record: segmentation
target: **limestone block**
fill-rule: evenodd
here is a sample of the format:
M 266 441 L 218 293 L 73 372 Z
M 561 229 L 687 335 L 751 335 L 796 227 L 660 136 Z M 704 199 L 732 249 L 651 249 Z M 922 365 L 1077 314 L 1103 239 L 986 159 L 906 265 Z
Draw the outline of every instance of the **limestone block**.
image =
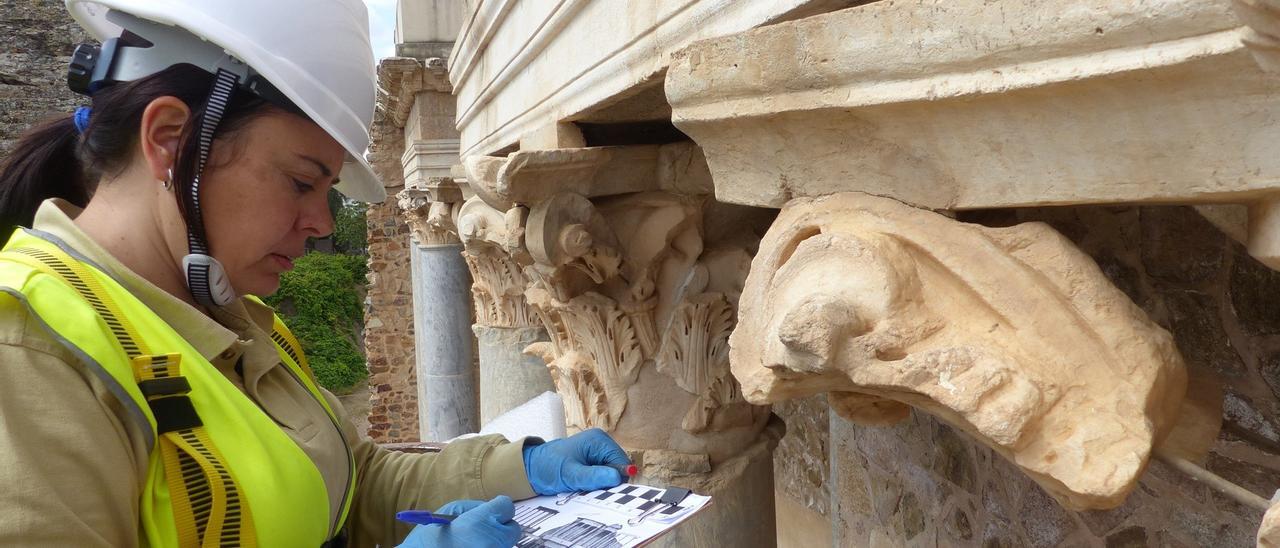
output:
M 1280 73 L 1280 3 L 1275 0 L 1234 0 L 1234 5 L 1239 16 L 1250 28 L 1244 33 L 1244 43 L 1250 47 L 1258 64 L 1268 71 Z
M 595 107 L 614 102 L 662 76 L 674 51 L 692 42 L 753 28 L 776 20 L 850 5 L 861 0 L 782 0 L 727 2 L 723 0 L 623 1 L 562 0 L 552 1 L 487 0 L 470 2 L 449 63 L 450 79 L 455 85 L 464 156 L 496 153 L 540 128 L 568 120 L 579 120 L 581 114 Z
M 1268 14 L 1249 24 L 1269 37 L 1245 46 L 1239 17 L 1228 0 L 1168 0 L 1153 2 L 1102 0 L 1017 0 L 994 7 L 985 0 L 913 0 L 878 2 L 692 44 L 676 54 L 666 77 L 666 92 L 673 109 L 673 122 L 704 149 L 720 201 L 777 208 L 792 198 L 859 190 L 935 210 L 1112 202 L 1248 202 L 1279 189 L 1280 94 L 1275 75 L 1262 71 L 1252 54 L 1275 55 L 1276 0 L 1238 0 Z
M 1280 548 L 1280 499 L 1273 499 L 1273 503 L 1269 510 L 1265 513 L 1257 536 L 1257 544 L 1258 548 Z
M 465 161 L 469 182 L 478 196 L 494 208 L 505 211 L 515 204 L 531 205 L 540 203 L 558 193 L 573 193 L 589 198 L 657 190 L 663 190 L 692 195 L 706 195 L 713 190 L 710 173 L 700 149 L 691 143 L 683 142 L 664 145 L 622 146 L 521 150 L 507 157 L 469 156 Z
M 909 404 L 938 416 L 1001 453 L 1070 508 L 1106 508 L 1118 505 L 1135 485 L 1153 449 L 1171 430 L 1187 387 L 1184 366 L 1171 338 L 1105 278 L 1093 261 L 1047 225 L 1034 222 L 1001 229 L 965 224 L 885 198 L 847 192 L 818 199 L 800 199 L 788 204 L 761 243 L 739 305 L 739 324 L 730 339 L 730 363 L 748 401 L 759 404 L 831 391 L 832 409 L 851 420 L 881 424 L 903 418 Z

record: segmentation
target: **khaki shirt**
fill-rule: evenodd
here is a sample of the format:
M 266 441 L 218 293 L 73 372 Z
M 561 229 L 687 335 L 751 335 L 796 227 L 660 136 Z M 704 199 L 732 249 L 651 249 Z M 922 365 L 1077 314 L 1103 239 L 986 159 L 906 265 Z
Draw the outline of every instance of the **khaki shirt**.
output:
M 122 404 L 15 299 L 0 298 L 0 546 L 134 546 L 138 545 L 139 501 L 148 463 L 147 438 Z M 41 205 L 32 228 L 62 241 L 104 269 L 157 314 L 269 414 L 314 462 L 328 487 L 331 518 L 339 512 L 348 473 L 344 443 L 324 410 L 281 364 L 271 339 L 272 310 L 244 298 L 214 312 L 211 318 L 131 272 L 87 236 L 71 220 L 81 210 L 56 198 Z M 535 496 L 525 477 L 520 443 L 508 443 L 499 436 L 486 436 L 453 443 L 439 454 L 394 454 L 358 437 L 338 400 L 325 390 L 324 395 L 336 414 L 357 461 L 357 488 L 348 524 L 353 546 L 396 545 L 406 536 L 410 526 L 394 521 L 394 512 L 404 509 L 434 509 L 456 498 L 487 499 L 503 493 L 517 499 Z

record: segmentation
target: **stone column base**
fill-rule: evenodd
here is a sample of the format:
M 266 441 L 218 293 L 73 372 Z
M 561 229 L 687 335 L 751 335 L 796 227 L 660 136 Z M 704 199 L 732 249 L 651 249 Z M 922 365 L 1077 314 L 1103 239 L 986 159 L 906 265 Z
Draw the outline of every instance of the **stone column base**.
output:
M 475 325 L 472 328 L 478 340 L 479 355 L 480 403 L 480 420 L 482 425 L 544 392 L 555 390 L 547 367 L 540 357 L 524 355 L 523 349 L 534 342 L 550 340 L 543 327 L 494 327 Z

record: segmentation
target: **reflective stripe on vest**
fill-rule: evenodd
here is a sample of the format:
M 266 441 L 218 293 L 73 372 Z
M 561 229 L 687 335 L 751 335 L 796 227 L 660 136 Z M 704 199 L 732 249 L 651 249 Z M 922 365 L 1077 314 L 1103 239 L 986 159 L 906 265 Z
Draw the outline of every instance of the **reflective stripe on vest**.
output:
M 158 316 L 107 275 L 87 263 L 70 257 L 53 243 L 19 229 L 0 255 L 0 309 L 14 306 L 3 301 L 12 296 L 106 384 L 132 414 L 145 418 L 144 432 L 155 433 L 140 505 L 140 542 L 149 546 L 230 545 L 291 546 L 315 548 L 337 531 L 349 512 L 355 478 L 351 472 L 339 518 L 330 524 L 327 488 L 314 463 L 263 410 L 189 345 Z M 296 341 L 276 317 L 272 339 L 287 370 L 315 397 L 337 427 L 337 419 L 313 382 Z M 195 410 L 188 418 L 181 410 L 188 407 Z M 349 470 L 355 470 L 348 447 Z M 162 411 L 179 407 L 178 414 Z

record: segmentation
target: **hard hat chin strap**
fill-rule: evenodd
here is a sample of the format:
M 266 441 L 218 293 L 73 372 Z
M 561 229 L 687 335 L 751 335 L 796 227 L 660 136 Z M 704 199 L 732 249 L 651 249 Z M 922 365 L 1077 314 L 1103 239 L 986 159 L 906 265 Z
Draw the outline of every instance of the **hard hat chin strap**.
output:
M 198 136 L 198 155 L 195 173 L 188 184 L 178 193 L 187 225 L 189 252 L 183 259 L 183 268 L 188 288 L 197 303 L 207 307 L 222 307 L 232 302 L 237 297 L 221 264 L 210 254 L 202 217 L 199 192 L 201 178 L 204 172 L 216 129 L 237 86 L 240 77 L 230 71 L 219 69 L 215 76 L 213 87 L 201 118 Z

